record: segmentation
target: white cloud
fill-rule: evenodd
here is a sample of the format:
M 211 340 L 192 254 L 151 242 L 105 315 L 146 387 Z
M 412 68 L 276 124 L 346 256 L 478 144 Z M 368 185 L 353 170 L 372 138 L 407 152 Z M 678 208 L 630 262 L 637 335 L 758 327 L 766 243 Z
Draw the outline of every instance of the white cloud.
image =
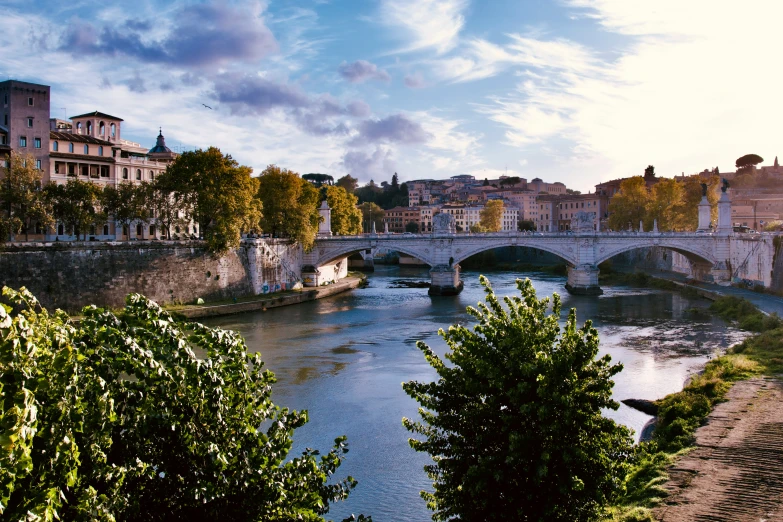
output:
M 783 115 L 774 50 L 779 48 L 777 23 L 783 16 L 783 5 L 766 2 L 750 2 L 741 6 L 722 2 L 691 2 L 665 1 L 643 4 L 621 0 L 571 0 L 570 5 L 579 15 L 594 17 L 605 30 L 634 36 L 616 59 L 607 61 L 583 45 L 563 40 L 550 41 L 514 36 L 496 64 L 508 61 L 521 68 L 521 82 L 509 96 L 491 98 L 490 103 L 478 105 L 477 110 L 507 128 L 506 139 L 509 145 L 539 151 L 544 144 L 555 148 L 555 155 L 550 158 L 553 172 L 574 176 L 562 180 L 586 188 L 600 180 L 639 173 L 646 164 L 654 164 L 658 172 L 667 176 L 719 166 L 723 171 L 732 170 L 735 157 L 754 151 L 769 160 L 779 153 L 779 122 Z
M 396 52 L 408 52 L 433 48 L 438 54 L 443 54 L 451 50 L 457 45 L 459 34 L 465 23 L 463 12 L 467 7 L 467 0 L 382 0 L 380 14 L 382 22 L 397 28 L 402 28 L 406 34 L 406 44 Z

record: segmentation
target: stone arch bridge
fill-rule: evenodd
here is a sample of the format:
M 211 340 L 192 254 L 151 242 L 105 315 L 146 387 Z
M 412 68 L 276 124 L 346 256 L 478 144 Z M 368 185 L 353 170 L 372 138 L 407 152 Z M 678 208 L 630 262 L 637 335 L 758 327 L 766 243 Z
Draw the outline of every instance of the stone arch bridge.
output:
M 531 247 L 551 253 L 563 259 L 568 265 L 567 291 L 579 294 L 602 294 L 598 281 L 600 263 L 624 252 L 647 247 L 661 247 L 680 253 L 690 262 L 692 276 L 698 280 L 728 284 L 731 278 L 732 252 L 737 242 L 749 240 L 731 232 L 725 233 L 593 232 L 580 233 L 543 233 L 507 232 L 480 234 L 435 233 L 427 235 L 417 234 L 370 234 L 359 236 L 319 237 L 312 251 L 303 256 L 303 271 L 317 271 L 320 266 L 336 259 L 357 253 L 368 253 L 377 248 L 385 248 L 415 257 L 431 267 L 431 295 L 457 294 L 462 288 L 459 262 L 486 250 L 509 246 Z

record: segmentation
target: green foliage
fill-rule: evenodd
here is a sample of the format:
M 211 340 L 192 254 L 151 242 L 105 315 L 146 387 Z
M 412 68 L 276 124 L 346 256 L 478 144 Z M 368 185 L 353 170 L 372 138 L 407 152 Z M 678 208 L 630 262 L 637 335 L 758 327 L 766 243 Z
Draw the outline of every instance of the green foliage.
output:
M 96 184 L 76 179 L 69 179 L 65 185 L 50 183 L 44 187 L 44 191 L 53 208 L 55 218 L 64 224 L 67 233 L 72 233 L 77 236 L 87 236 L 90 226 L 98 227 L 106 221 L 107 217 L 100 207 L 102 188 Z
M 371 232 L 373 223 L 375 224 L 375 228 L 377 232 L 383 231 L 384 227 L 383 223 L 384 213 L 383 209 L 376 204 L 371 202 L 364 202 L 357 206 L 362 214 L 363 231 L 367 233 Z
M 75 326 L 62 311 L 49 315 L 24 288 L 18 292 L 3 288 L 6 305 L 0 306 L 0 462 L 0 515 L 8 521 L 52 520 L 159 521 L 194 520 L 262 521 L 321 521 L 331 502 L 346 498 L 356 483 L 351 477 L 335 482 L 330 480 L 347 450 L 344 436 L 336 439 L 334 448 L 323 456 L 310 448 L 297 458 L 289 458 L 293 431 L 307 422 L 307 414 L 278 407 L 270 401 L 274 375 L 265 369 L 258 353 L 250 354 L 240 335 L 194 323 L 177 323 L 154 303 L 137 294 L 128 296 L 126 308 L 118 315 L 92 306 L 83 309 L 83 319 Z
M 407 223 L 405 227 L 405 231 L 407 232 L 414 233 L 418 233 L 419 231 L 419 223 L 412 221 L 408 223 Z
M 111 186 L 105 187 L 101 195 L 101 203 L 103 211 L 108 215 L 112 216 L 120 232 L 130 227 L 133 222 L 147 222 L 151 219 L 150 186 L 145 182 L 137 184 L 122 182 L 117 187 Z
M 347 192 L 343 187 L 335 186 L 327 186 L 325 198 L 331 210 L 331 231 L 337 235 L 353 235 L 362 233 L 362 212 L 357 207 L 357 196 Z
M 621 365 L 611 365 L 609 355 L 598 359 L 598 334 L 589 321 L 577 329 L 575 310 L 571 310 L 564 329 L 559 328 L 560 300 L 556 293 L 551 300 L 552 314 L 548 314 L 549 298 L 538 300 L 530 280 L 517 282 L 522 297 L 506 297 L 502 304 L 483 275 L 480 282 L 486 288 L 486 303 L 467 310 L 479 323 L 471 330 L 463 326 L 451 326 L 448 332 L 439 331 L 451 350 L 446 354 L 447 364 L 422 342 L 417 343 L 439 378 L 431 384 L 413 381 L 402 384 L 406 393 L 420 403 L 421 422 L 403 418 L 403 425 L 424 440 L 410 439 L 413 449 L 429 453 L 435 463 L 424 468 L 433 481 L 435 492 L 421 492 L 436 520 L 499 520 L 566 521 L 597 520 L 606 504 L 620 492 L 633 448 L 629 430 L 602 416 L 601 409 L 619 407 L 611 398 L 612 376 L 621 370 Z
M 364 186 L 354 190 L 355 193 L 360 203 L 370 202 L 375 203 L 383 209 L 388 209 L 400 206 L 408 207 L 408 190 L 406 182 L 398 185 L 396 172 L 392 177 L 392 183 L 383 182 L 381 188 L 372 180 Z
M 312 183 L 317 187 L 325 185 L 329 186 L 334 185 L 334 179 L 331 175 L 318 173 L 310 173 L 301 175 L 303 179 Z
M 55 224 L 52 206 L 42 189 L 41 171 L 35 168 L 35 158 L 31 155 L 22 155 L 13 150 L 10 156 L 10 168 L 0 183 L 0 207 L 8 213 L 0 226 L 0 243 L 8 238 L 10 234 L 23 232 L 28 239 L 29 230 L 39 224 L 44 230 Z
M 353 177 L 349 174 L 337 179 L 336 185 L 342 187 L 349 193 L 353 194 L 358 186 L 358 179 Z
M 170 193 L 174 193 L 182 200 L 192 219 L 198 223 L 200 235 L 206 240 L 208 249 L 218 256 L 239 245 L 242 232 L 256 229 L 260 223 L 262 205 L 256 197 L 258 190 L 258 179 L 251 177 L 252 169 L 246 166 L 241 166 L 229 155 L 223 155 L 219 149 L 212 147 L 205 150 L 188 151 L 179 156 L 159 178 L 158 186 Z
M 264 214 L 261 220 L 261 226 L 264 231 L 271 234 L 275 237 L 287 237 L 302 245 L 306 252 L 313 247 L 318 228 L 319 219 L 318 208 L 320 197 L 319 191 L 310 183 L 304 180 L 295 172 L 270 165 L 264 170 L 259 178 L 258 198 L 263 204 Z
M 779 317 L 775 314 L 765 315 L 761 312 L 751 303 L 745 299 L 734 296 L 721 296 L 710 305 L 710 310 L 728 322 L 736 323 L 739 328 L 745 330 L 755 332 L 762 332 L 779 328 L 783 325 Z

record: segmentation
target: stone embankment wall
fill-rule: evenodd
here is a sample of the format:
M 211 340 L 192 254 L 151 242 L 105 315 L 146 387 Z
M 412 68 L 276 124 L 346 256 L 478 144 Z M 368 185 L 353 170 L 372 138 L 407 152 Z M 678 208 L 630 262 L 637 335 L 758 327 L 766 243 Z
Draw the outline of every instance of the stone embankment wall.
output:
M 240 247 L 219 258 L 215 258 L 206 252 L 203 242 L 193 241 L 74 242 L 5 244 L 0 251 L 0 286 L 27 287 L 48 308 L 59 308 L 73 312 L 88 304 L 110 307 L 123 307 L 126 294 L 135 292 L 140 293 L 161 304 L 193 302 L 199 298 L 209 301 L 237 298 L 290 289 L 301 277 L 302 249 L 284 240 L 257 240 L 244 240 Z

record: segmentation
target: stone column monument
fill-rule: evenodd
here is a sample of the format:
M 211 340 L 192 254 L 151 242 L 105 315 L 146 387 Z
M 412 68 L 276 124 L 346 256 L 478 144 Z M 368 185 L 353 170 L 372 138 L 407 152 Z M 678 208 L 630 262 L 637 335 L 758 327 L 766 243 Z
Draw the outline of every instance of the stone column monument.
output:
M 702 198 L 698 206 L 698 226 L 697 230 L 702 231 L 706 231 L 710 229 L 711 217 L 711 207 L 707 197 L 707 192 L 708 186 L 704 183 L 701 184 L 702 190 Z
M 733 230 L 731 214 L 731 201 L 728 193 L 729 183 L 726 179 L 723 179 L 723 185 L 721 188 L 722 193 L 718 202 L 718 217 L 717 232 L 721 234 L 730 234 Z
M 320 237 L 332 237 L 331 224 L 331 211 L 326 200 L 324 200 L 318 210 L 319 215 L 322 219 L 319 225 L 317 236 Z

